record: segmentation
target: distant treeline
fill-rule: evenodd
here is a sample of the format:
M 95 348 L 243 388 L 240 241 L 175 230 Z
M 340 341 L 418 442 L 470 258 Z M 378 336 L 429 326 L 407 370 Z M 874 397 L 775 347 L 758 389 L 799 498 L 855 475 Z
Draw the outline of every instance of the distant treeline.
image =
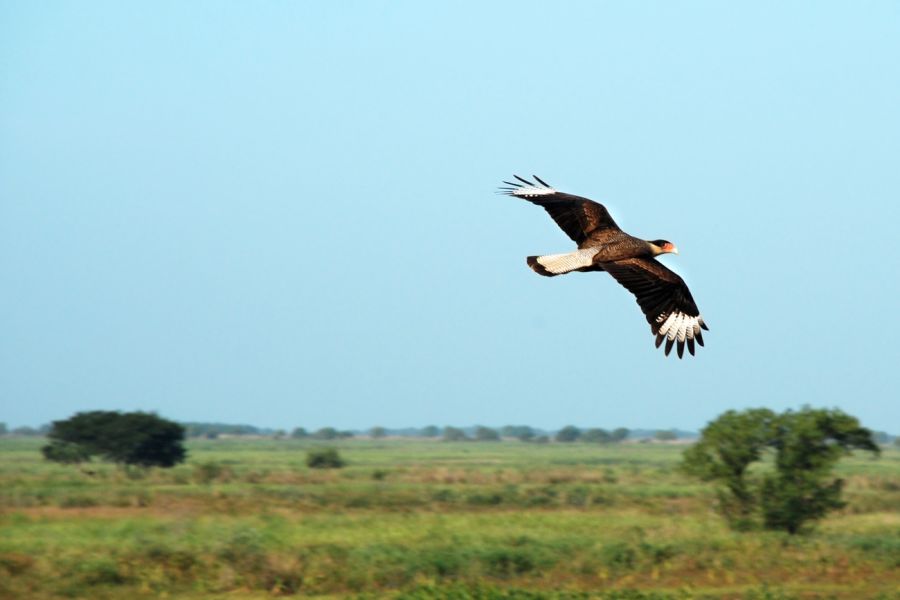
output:
M 181 424 L 185 427 L 187 436 L 192 437 L 203 437 L 214 438 L 220 435 L 237 436 L 257 436 L 270 437 L 275 435 L 279 431 L 271 428 L 262 428 L 251 425 L 243 424 L 232 424 L 209 422 L 182 422 Z
M 22 426 L 10 429 L 6 423 L 0 422 L 0 435 L 29 436 L 44 436 L 50 429 L 50 424 L 45 424 L 38 427 Z
M 549 430 L 523 425 L 508 425 L 495 428 L 479 425 L 464 427 L 430 425 L 423 427 L 390 428 L 377 425 L 366 430 L 342 430 L 332 427 L 324 427 L 314 430 L 298 427 L 291 430 L 261 427 L 247 424 L 233 424 L 210 422 L 182 422 L 188 437 L 214 439 L 220 437 L 255 437 L 305 439 L 326 441 L 355 438 L 377 439 L 390 438 L 418 438 L 451 441 L 492 441 L 515 440 L 532 443 L 567 442 L 608 443 L 619 443 L 627 440 L 636 441 L 654 440 L 659 441 L 690 440 L 698 438 L 697 432 L 674 429 L 629 429 L 622 427 L 606 429 L 597 427 L 580 428 L 570 424 L 558 430 Z M 44 436 L 50 429 L 49 423 L 36 428 L 26 426 L 9 429 L 5 423 L 0 422 L 0 435 L 29 436 Z M 874 432 L 874 439 L 881 445 L 893 444 L 900 446 L 900 437 L 883 432 Z
M 465 441 L 499 441 L 513 439 L 533 443 L 564 442 L 618 443 L 630 439 L 651 439 L 663 440 L 688 439 L 696 437 L 696 433 L 672 429 L 666 430 L 632 430 L 622 427 L 610 429 L 596 428 L 579 428 L 571 424 L 558 430 L 546 430 L 524 425 L 511 425 L 495 428 L 480 425 L 464 427 L 430 425 L 423 427 L 389 428 L 381 426 L 375 426 L 367 430 L 342 430 L 332 427 L 325 427 L 313 430 L 298 426 L 290 431 L 244 425 L 184 422 L 188 436 L 209 438 L 247 436 L 319 440 L 327 441 L 354 438 L 382 439 L 387 438 L 410 438 L 439 439 L 452 442 Z

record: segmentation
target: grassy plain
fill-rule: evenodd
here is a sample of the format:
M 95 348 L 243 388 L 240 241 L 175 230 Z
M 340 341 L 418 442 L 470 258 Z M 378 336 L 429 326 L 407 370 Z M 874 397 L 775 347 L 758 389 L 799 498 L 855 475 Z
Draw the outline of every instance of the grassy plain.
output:
M 340 470 L 309 470 L 304 463 L 305 452 L 316 444 L 289 440 L 216 440 L 191 442 L 189 462 L 173 469 L 130 473 L 102 463 L 80 468 L 44 463 L 38 451 L 41 439 L 0 439 L 0 598 L 259 598 L 293 594 L 334 598 L 510 598 L 533 599 L 593 598 L 644 600 L 717 598 L 764 599 L 813 598 L 900 598 L 900 452 L 889 448 L 880 458 L 852 457 L 840 463 L 838 474 L 846 479 L 847 508 L 827 518 L 810 534 L 792 537 L 770 532 L 735 533 L 713 512 L 713 489 L 679 474 L 677 466 L 683 446 L 658 444 L 588 445 L 584 444 L 452 443 L 400 440 L 349 440 L 335 444 L 350 465 Z

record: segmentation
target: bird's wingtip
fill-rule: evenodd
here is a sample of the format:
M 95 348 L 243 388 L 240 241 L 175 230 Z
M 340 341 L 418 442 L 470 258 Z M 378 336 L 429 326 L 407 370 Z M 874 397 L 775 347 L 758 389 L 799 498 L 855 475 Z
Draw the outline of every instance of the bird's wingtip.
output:
M 538 182 L 531 181 L 523 177 L 514 174 L 513 176 L 518 182 L 502 180 L 503 186 L 498 187 L 500 193 L 507 195 L 522 197 L 527 198 L 538 196 L 555 194 L 556 190 L 536 175 L 531 176 Z

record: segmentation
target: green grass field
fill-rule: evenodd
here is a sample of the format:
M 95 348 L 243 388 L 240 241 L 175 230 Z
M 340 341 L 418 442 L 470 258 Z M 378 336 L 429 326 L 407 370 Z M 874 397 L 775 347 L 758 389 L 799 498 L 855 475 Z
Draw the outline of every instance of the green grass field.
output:
M 771 532 L 735 533 L 713 512 L 713 488 L 679 474 L 677 467 L 683 446 L 655 444 L 592 446 L 584 444 L 461 443 L 350 440 L 335 444 L 350 465 L 340 470 L 309 470 L 303 460 L 312 443 L 286 440 L 223 440 L 190 442 L 188 463 L 172 469 L 130 473 L 103 463 L 71 468 L 43 462 L 38 451 L 43 440 L 0 438 L 0 598 L 258 598 L 292 594 L 338 598 L 598 598 L 630 600 L 707 598 L 774 599 L 799 598 L 900 598 L 900 452 L 888 448 L 878 460 L 862 455 L 843 460 L 837 472 L 847 480 L 845 510 L 830 516 L 808 535 L 791 537 Z

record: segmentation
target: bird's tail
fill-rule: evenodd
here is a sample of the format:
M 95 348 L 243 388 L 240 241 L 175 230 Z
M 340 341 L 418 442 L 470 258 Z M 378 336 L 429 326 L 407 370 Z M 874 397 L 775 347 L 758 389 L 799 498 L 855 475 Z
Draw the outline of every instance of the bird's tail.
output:
M 596 253 L 596 250 L 580 250 L 571 253 L 540 256 L 530 256 L 526 259 L 528 266 L 538 274 L 549 277 L 567 273 L 572 271 L 585 269 L 591 267 L 593 257 Z

